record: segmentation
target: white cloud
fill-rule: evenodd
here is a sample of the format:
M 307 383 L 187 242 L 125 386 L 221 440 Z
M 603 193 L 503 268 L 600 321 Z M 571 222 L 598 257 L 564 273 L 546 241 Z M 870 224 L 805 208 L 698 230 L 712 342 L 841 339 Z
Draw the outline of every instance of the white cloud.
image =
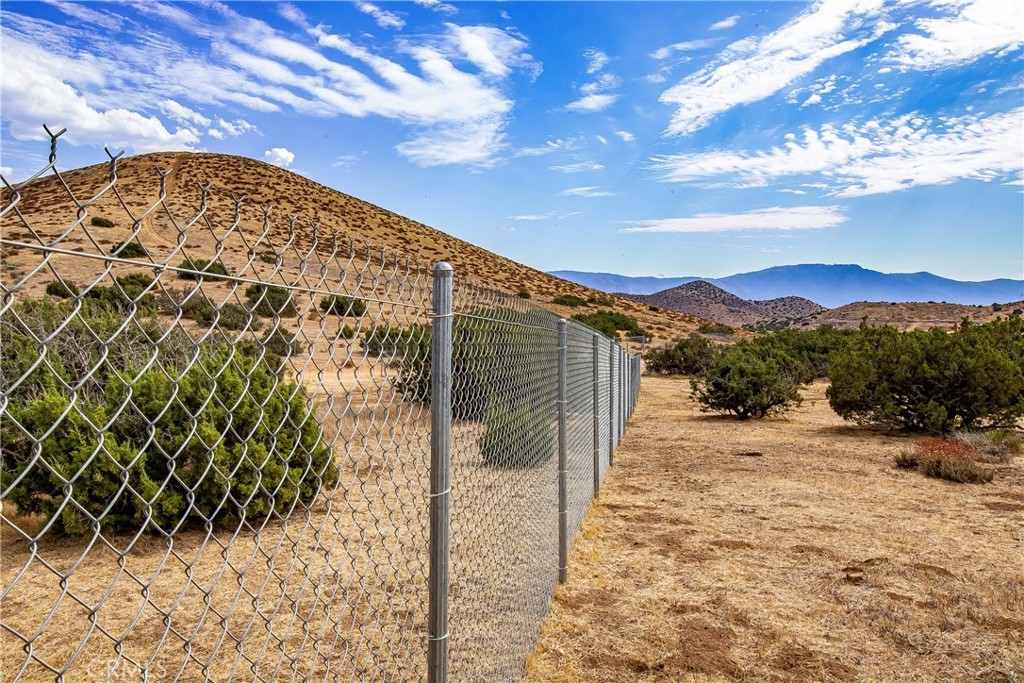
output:
M 803 186 L 826 190 L 835 196 L 858 196 L 892 192 L 919 186 L 945 184 L 965 179 L 988 181 L 1006 178 L 1021 171 L 1020 132 L 1024 127 L 1024 107 L 988 116 L 947 117 L 935 120 L 913 114 L 882 122 L 876 120 L 838 127 L 826 125 L 817 130 L 805 128 L 800 136 L 788 133 L 784 144 L 757 152 L 729 152 L 723 151 L 661 156 L 652 161 L 664 181 L 689 182 L 729 177 L 742 186 L 761 187 L 783 177 L 820 174 L 829 182 L 810 182 Z
M 751 38 L 733 43 L 708 67 L 688 76 L 662 94 L 659 101 L 677 106 L 666 132 L 675 135 L 688 135 L 708 125 L 713 119 L 737 106 L 757 102 L 778 92 L 797 79 L 810 73 L 828 60 L 850 52 L 875 40 L 895 26 L 885 20 L 886 7 L 883 0 L 819 0 L 809 9 L 775 32 L 759 38 Z
M 619 95 L 615 94 L 591 94 L 583 97 L 567 105 L 566 109 L 579 112 L 595 112 L 603 110 L 615 103 L 619 99 Z
M 446 25 L 462 53 L 474 64 L 489 74 L 500 77 L 507 77 L 514 68 L 522 68 L 533 73 L 534 78 L 540 74 L 541 67 L 526 51 L 526 43 L 498 29 L 485 26 L 458 26 L 450 23 Z
M 504 145 L 505 135 L 502 131 L 504 120 L 500 115 L 460 124 L 443 125 L 427 130 L 410 140 L 396 146 L 398 152 L 420 166 L 429 167 L 450 164 L 469 164 L 481 166 L 488 166 L 496 163 L 494 157 L 495 151 Z
M 69 16 L 83 22 L 96 25 L 111 31 L 119 30 L 123 23 L 123 19 L 115 14 L 91 9 L 78 2 L 65 2 L 58 0 L 43 0 L 47 4 L 53 6 Z
M 601 190 L 599 187 L 593 186 L 585 186 L 581 187 L 570 188 L 561 192 L 561 195 L 566 196 L 599 197 L 613 196 L 615 193 L 608 191 Z
M 529 157 L 544 156 L 559 151 L 571 150 L 577 147 L 577 141 L 573 139 L 560 139 L 548 140 L 544 146 L 521 148 L 515 152 L 515 157 Z
M 527 215 L 522 215 L 512 216 L 508 218 L 518 221 L 534 221 L 545 220 L 550 216 L 544 215 L 529 214 Z
M 122 107 L 98 107 L 83 92 L 53 75 L 71 73 L 84 82 L 91 81 L 93 66 L 86 60 L 75 60 L 25 42 L 12 32 L 5 31 L 0 46 L 4 75 L 2 82 L 4 109 L 3 114 L 8 123 L 11 136 L 20 140 L 41 140 L 47 138 L 39 123 L 45 119 L 54 130 L 66 126 L 69 130 L 61 139 L 76 145 L 108 145 L 112 147 L 127 147 L 139 152 L 192 149 L 199 141 L 197 133 L 187 126 L 170 132 L 158 118 Z
M 635 136 L 631 133 L 624 130 L 615 131 L 615 135 L 625 142 L 629 143 L 635 141 Z
M 839 206 L 806 206 L 804 207 L 775 207 L 734 214 L 708 213 L 698 214 L 692 217 L 634 221 L 634 227 L 624 228 L 621 232 L 638 233 L 711 233 L 746 230 L 790 230 L 823 229 L 842 224 L 848 220 L 841 212 Z
M 608 143 L 608 139 L 601 135 L 595 135 L 596 139 L 603 145 L 607 145 Z
M 282 147 L 275 147 L 265 151 L 263 159 L 267 162 L 276 166 L 285 167 L 291 165 L 295 158 L 295 154 L 286 148 Z
M 1024 3 L 1012 0 L 937 0 L 930 3 L 932 8 L 952 11 L 951 15 L 940 18 L 921 18 L 914 23 L 921 33 L 902 35 L 899 40 L 897 49 L 888 55 L 888 59 L 906 68 L 933 69 L 965 65 L 985 55 L 994 53 L 1007 54 L 1019 50 L 1024 43 Z
M 228 136 L 234 137 L 242 135 L 249 132 L 259 132 L 256 126 L 242 119 L 237 119 L 233 123 L 221 118 L 218 118 L 217 123 L 220 130 Z
M 191 123 L 200 126 L 208 126 L 212 123 L 210 119 L 196 111 L 184 106 L 173 100 L 168 99 L 162 101 L 159 106 L 164 113 L 180 123 L 187 124 Z
M 550 169 L 566 173 L 575 173 L 587 171 L 595 171 L 602 170 L 606 167 L 596 162 L 590 161 L 576 163 L 550 166 Z
M 3 175 L 10 183 L 11 177 L 14 172 L 13 168 L 9 166 L 0 166 L 0 175 Z
M 620 85 L 621 81 L 616 75 L 609 73 L 600 73 L 610 61 L 608 55 L 598 50 L 592 48 L 584 51 L 584 57 L 589 61 L 586 70 L 587 75 L 595 76 L 597 79 L 577 87 L 581 97 L 565 106 L 566 111 L 585 112 L 595 112 L 604 110 L 613 104 L 619 99 L 619 95 L 611 92 Z
M 603 70 L 610 62 L 610 57 L 602 51 L 594 48 L 590 48 L 584 51 L 583 56 L 589 61 L 586 69 L 587 74 L 594 74 Z
M 715 42 L 710 40 L 695 40 L 693 41 L 686 41 L 675 43 L 658 49 L 648 55 L 652 58 L 658 60 L 663 60 L 671 56 L 677 52 L 687 52 L 702 49 L 711 46 Z
M 455 6 L 442 2 L 439 0 L 413 0 L 415 4 L 433 11 L 450 15 L 456 14 L 459 10 Z
M 224 132 L 219 129 L 213 128 L 207 130 L 207 134 L 212 137 L 219 140 L 224 140 L 225 136 Z
M 396 14 L 383 9 L 369 2 L 356 0 L 355 5 L 358 10 L 372 17 L 377 24 L 382 28 L 391 29 L 402 29 L 405 25 L 405 21 Z
M 720 21 L 716 22 L 710 26 L 710 30 L 720 30 L 734 27 L 738 22 L 741 17 L 738 15 L 732 15 Z

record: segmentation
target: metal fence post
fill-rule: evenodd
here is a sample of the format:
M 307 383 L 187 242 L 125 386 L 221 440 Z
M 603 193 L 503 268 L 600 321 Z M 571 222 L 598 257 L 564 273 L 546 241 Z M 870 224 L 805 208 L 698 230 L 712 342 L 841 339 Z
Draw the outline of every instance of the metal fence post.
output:
M 615 434 L 615 346 L 613 342 L 609 341 L 609 443 L 609 463 L 610 467 L 614 462 Z
M 559 518 L 559 558 L 558 581 L 563 584 L 567 579 L 568 550 L 567 463 L 567 321 L 561 318 L 558 323 L 558 472 Z
M 431 433 L 429 565 L 428 586 L 429 593 L 428 622 L 428 683 L 447 683 L 449 632 L 448 628 L 450 489 L 452 371 L 452 311 L 453 269 L 447 262 L 440 262 L 434 267 L 432 300 L 433 316 L 431 338 Z
M 600 426 L 599 403 L 599 345 L 598 334 L 594 333 L 592 340 L 592 375 L 593 385 L 592 390 L 593 412 L 593 467 L 594 471 L 593 488 L 593 495 L 596 499 L 600 492 Z

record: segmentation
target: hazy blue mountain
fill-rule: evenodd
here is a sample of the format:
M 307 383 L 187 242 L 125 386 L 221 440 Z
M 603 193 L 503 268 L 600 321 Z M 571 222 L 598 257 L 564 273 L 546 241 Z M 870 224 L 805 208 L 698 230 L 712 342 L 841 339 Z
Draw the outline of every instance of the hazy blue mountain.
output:
M 762 300 L 790 296 L 799 296 L 830 308 L 860 301 L 925 302 L 931 301 L 975 305 L 1012 302 L 1024 299 L 1024 280 L 1000 279 L 977 282 L 967 282 L 943 278 L 926 272 L 903 274 L 887 274 L 853 265 L 804 264 L 774 267 L 759 271 L 720 278 L 681 277 L 677 278 L 634 278 L 611 274 L 568 271 L 553 271 L 553 275 L 604 291 L 640 294 L 649 294 L 699 279 L 705 280 L 741 298 Z
M 602 291 L 612 293 L 641 294 L 650 294 L 672 288 L 682 284 L 705 278 L 693 277 L 633 277 L 607 273 L 594 273 L 566 270 L 549 271 L 549 274 Z

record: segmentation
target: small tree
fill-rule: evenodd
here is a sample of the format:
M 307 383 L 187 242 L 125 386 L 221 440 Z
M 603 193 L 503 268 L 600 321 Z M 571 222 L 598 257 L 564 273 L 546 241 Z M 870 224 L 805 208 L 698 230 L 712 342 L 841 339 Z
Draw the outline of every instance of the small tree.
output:
M 718 347 L 706 338 L 694 333 L 672 345 L 649 350 L 644 357 L 648 371 L 663 374 L 678 374 L 693 375 L 701 373 L 709 367 L 718 353 Z
M 701 405 L 704 412 L 714 411 L 733 414 L 737 419 L 744 420 L 753 417 L 762 418 L 771 413 L 783 412 L 803 402 L 798 390 L 799 363 L 784 353 L 766 346 L 747 342 L 741 342 L 717 355 L 707 369 L 691 379 L 691 385 L 696 399 Z

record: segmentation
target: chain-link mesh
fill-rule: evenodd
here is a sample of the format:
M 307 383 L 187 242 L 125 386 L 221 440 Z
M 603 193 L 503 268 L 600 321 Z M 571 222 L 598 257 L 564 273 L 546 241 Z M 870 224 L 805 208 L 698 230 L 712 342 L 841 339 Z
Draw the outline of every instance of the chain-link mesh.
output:
M 431 366 L 431 271 L 407 256 L 349 240 L 296 218 L 273 219 L 271 209 L 210 192 L 210 186 L 174 187 L 173 168 L 118 179 L 116 158 L 107 165 L 63 174 L 56 169 L 56 136 L 49 163 L 32 182 L 4 186 L 0 215 L 3 270 L 0 315 L 0 440 L 2 446 L 0 644 L 5 680 L 112 681 L 141 679 L 187 681 L 426 680 Z M 554 314 L 456 275 L 452 337 L 450 616 L 451 681 L 512 681 L 522 674 L 558 578 L 558 319 Z M 567 333 L 567 480 L 570 541 L 587 509 L 622 428 L 623 393 L 618 345 L 572 321 Z

